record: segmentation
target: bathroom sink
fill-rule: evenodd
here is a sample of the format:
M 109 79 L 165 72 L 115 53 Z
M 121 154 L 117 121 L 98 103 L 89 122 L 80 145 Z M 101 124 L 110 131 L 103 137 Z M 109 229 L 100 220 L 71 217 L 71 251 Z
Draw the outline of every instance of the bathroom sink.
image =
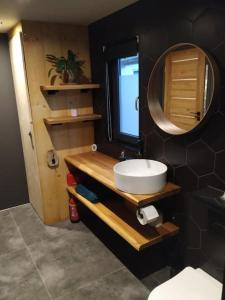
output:
M 163 189 L 166 183 L 166 179 L 167 167 L 166 165 L 158 161 L 143 159 L 131 159 L 115 164 L 113 168 L 114 174 L 115 184 L 118 189 L 122 191 L 134 194 L 147 194 L 159 192 Z

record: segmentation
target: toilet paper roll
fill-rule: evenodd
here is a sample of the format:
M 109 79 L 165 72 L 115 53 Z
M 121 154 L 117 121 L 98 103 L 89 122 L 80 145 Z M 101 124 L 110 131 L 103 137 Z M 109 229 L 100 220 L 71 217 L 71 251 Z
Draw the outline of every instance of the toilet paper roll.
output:
M 93 152 L 97 151 L 97 145 L 96 144 L 92 144 L 91 148 Z
M 155 207 L 152 205 L 150 206 L 144 207 L 139 209 L 136 213 L 138 221 L 143 225 L 150 224 L 150 225 L 154 223 L 158 220 L 159 216 L 159 214 Z

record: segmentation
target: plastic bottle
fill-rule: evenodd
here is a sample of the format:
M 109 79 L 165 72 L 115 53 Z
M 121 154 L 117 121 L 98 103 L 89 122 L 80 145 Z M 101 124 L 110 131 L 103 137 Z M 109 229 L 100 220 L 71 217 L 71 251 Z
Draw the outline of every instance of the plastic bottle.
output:
M 70 198 L 69 203 L 69 213 L 71 222 L 74 223 L 79 222 L 80 219 L 78 211 L 77 205 L 76 201 L 77 202 L 74 198 Z

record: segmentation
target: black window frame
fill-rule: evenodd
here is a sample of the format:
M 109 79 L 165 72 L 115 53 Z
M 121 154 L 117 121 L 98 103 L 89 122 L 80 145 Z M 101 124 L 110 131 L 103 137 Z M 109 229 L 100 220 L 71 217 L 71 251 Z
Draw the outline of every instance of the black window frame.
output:
M 112 50 L 110 53 L 111 56 L 107 63 L 108 63 L 109 81 L 110 95 L 112 111 L 111 110 L 112 116 L 112 124 L 113 130 L 112 134 L 113 138 L 112 140 L 116 142 L 122 142 L 126 144 L 133 145 L 137 145 L 140 140 L 140 109 L 138 110 L 139 116 L 138 120 L 139 124 L 139 135 L 137 136 L 132 135 L 123 133 L 120 130 L 120 111 L 119 106 L 120 108 L 119 85 L 119 61 L 121 58 L 125 58 L 134 56 L 138 55 L 138 67 L 140 64 L 140 59 L 138 47 L 138 41 L 137 37 L 128 40 L 114 45 L 115 49 L 114 54 Z M 138 85 L 139 93 L 140 95 L 140 76 Z

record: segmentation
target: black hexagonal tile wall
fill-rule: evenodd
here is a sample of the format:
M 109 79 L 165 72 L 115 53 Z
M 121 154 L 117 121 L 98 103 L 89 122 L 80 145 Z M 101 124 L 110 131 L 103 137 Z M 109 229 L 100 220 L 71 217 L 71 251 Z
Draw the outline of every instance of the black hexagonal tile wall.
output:
M 185 42 L 191 42 L 192 40 L 192 23 L 191 21 L 180 18 L 175 18 L 177 19 L 170 20 L 169 19 L 167 24 L 168 32 L 168 36 L 170 45 L 171 45 L 184 42 L 184 38 L 183 38 L 185 35 Z
M 179 14 L 185 18 L 186 19 L 192 22 L 196 21 L 207 9 L 208 7 L 208 3 L 203 1 L 199 2 L 193 1 L 189 1 L 185 3 L 185 10 L 184 8 L 184 4 L 180 1 L 178 5 L 177 3 L 177 9 L 179 10 Z M 194 6 L 194 10 L 193 8 Z
M 223 149 L 224 149 L 225 143 L 225 134 L 220 134 L 224 132 L 225 132 L 225 116 L 224 116 L 220 114 L 216 114 L 210 121 L 201 139 L 215 151 L 219 151 Z M 219 130 L 215 130 L 215 128 L 219 128 Z
M 141 135 L 145 138 L 146 156 L 157 158 L 169 166 L 168 178 L 181 186 L 183 192 L 178 195 L 180 207 L 176 207 L 179 212 L 177 219 L 181 215 L 181 233 L 186 229 L 187 233 L 193 237 L 189 241 L 189 247 L 199 247 L 197 230 L 193 224 L 187 225 L 188 220 L 193 218 L 197 224 L 203 225 L 205 221 L 202 217 L 203 213 L 201 208 L 190 210 L 187 195 L 194 196 L 188 192 L 210 185 L 225 190 L 225 69 L 225 2 L 221 0 L 208 0 L 198 1 L 194 0 L 182 1 L 177 0 L 167 4 L 165 0 L 142 0 L 134 8 L 125 10 L 115 14 L 106 21 L 101 21 L 96 25 L 90 25 L 96 27 L 91 32 L 92 37 L 91 41 L 94 54 L 93 58 L 93 81 L 103 83 L 102 75 L 99 69 L 101 46 L 105 44 L 139 34 L 140 38 L 140 93 Z M 189 42 L 197 44 L 210 53 L 218 64 L 221 77 L 221 87 L 223 87 L 220 100 L 220 113 L 213 116 L 211 120 L 196 131 L 184 136 L 172 137 L 157 128 L 150 116 L 146 99 L 148 78 L 153 65 L 161 53 L 171 45 L 180 42 Z M 116 157 L 123 146 L 118 143 L 116 146 L 107 142 L 105 120 L 96 125 L 96 141 L 99 145 L 100 150 Z M 182 236 L 182 241 L 187 251 L 183 255 L 185 263 L 202 267 L 205 259 L 205 247 L 210 241 L 204 242 L 203 249 L 187 249 L 186 237 Z M 98 111 L 105 114 L 106 103 L 103 93 L 95 94 L 94 104 Z M 216 269 L 214 262 L 209 269 L 209 273 Z M 204 235 L 207 233 L 204 225 Z M 193 198 L 193 203 L 197 202 Z
M 210 174 L 209 174 L 202 176 L 199 177 L 199 188 L 201 188 L 209 186 L 224 190 L 225 192 L 225 182 L 222 181 L 216 174 L 212 173 Z
M 152 119 L 151 119 L 149 111 L 147 107 L 146 108 L 142 108 L 144 109 L 140 111 L 140 130 L 144 135 L 148 135 L 153 132 L 154 124 Z
M 198 183 L 198 179 L 196 174 L 194 174 L 192 170 L 190 170 L 187 166 L 183 166 L 181 167 L 175 168 L 175 182 L 179 185 L 181 186 L 183 191 L 187 191 L 189 192 L 194 190 L 197 189 Z
M 164 155 L 164 144 L 162 138 L 155 132 L 154 132 L 149 135 L 148 134 L 147 141 L 147 152 L 150 156 L 150 158 L 158 160 L 156 159 L 158 159 Z
M 187 226 L 188 235 L 187 239 L 188 247 L 197 249 L 198 247 L 200 250 L 201 246 L 201 231 L 198 225 L 190 218 L 189 218 L 186 226 Z
M 149 52 L 147 52 L 150 57 L 154 60 L 158 59 L 159 57 L 168 47 L 169 40 L 168 39 L 168 31 L 165 25 L 161 23 L 157 23 L 152 26 L 149 31 L 148 34 L 143 36 L 145 43 L 146 47 L 144 48 Z M 147 50 L 146 48 L 147 46 Z
M 150 75 L 155 63 L 145 51 L 144 48 L 140 55 L 139 61 L 140 69 L 143 70 L 140 74 L 140 78 L 141 90 L 143 86 L 143 88 L 147 89 L 149 79 Z M 143 41 L 142 40 L 142 34 L 140 37 L 140 41 Z M 142 47 L 141 42 L 140 43 L 140 48 Z M 147 95 L 147 90 L 146 92 L 146 97 Z M 141 52 L 141 49 L 140 50 Z
M 221 96 L 220 107 L 220 111 L 225 117 L 225 68 L 224 70 L 224 84 L 221 88 L 220 90 L 221 92 Z M 224 49 L 224 54 L 225 52 L 225 51 Z M 225 49 L 225 47 L 223 48 Z
M 206 144 L 201 141 L 197 141 L 199 142 L 193 143 L 189 148 L 188 146 L 187 155 L 187 162 L 194 172 L 200 176 L 200 175 L 204 175 L 213 171 L 214 165 L 214 154 L 209 148 Z
M 157 160 L 167 165 L 168 169 L 167 170 L 167 179 L 168 181 L 172 181 L 173 183 L 174 179 L 174 168 L 163 155 L 161 158 L 160 156 Z
M 219 10 L 213 9 L 207 9 L 198 17 L 196 21 L 193 22 L 193 37 L 196 43 L 201 46 L 205 47 L 207 49 L 212 49 L 216 47 L 222 42 L 223 42 L 225 34 L 225 29 L 224 16 Z
M 186 142 L 183 138 L 179 137 L 173 137 L 166 141 L 165 144 L 165 156 L 167 160 L 168 160 L 170 164 L 176 167 L 177 166 L 186 164 Z
M 225 150 L 223 151 L 222 151 L 216 154 L 215 171 L 218 176 L 224 181 L 225 181 Z
M 208 209 L 207 207 L 201 199 L 200 196 L 201 195 L 200 191 L 196 192 L 195 192 L 189 197 L 188 202 L 188 208 L 189 212 L 188 213 L 189 217 L 193 220 L 196 225 L 198 226 L 199 230 L 207 230 L 208 226 Z

